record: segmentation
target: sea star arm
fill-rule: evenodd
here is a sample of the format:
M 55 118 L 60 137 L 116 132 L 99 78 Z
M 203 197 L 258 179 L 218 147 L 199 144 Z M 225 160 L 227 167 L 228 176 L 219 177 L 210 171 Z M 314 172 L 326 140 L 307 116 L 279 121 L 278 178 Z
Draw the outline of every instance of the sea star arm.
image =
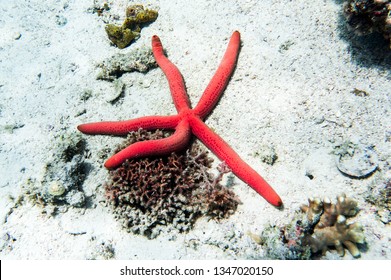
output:
M 164 53 L 162 44 L 158 36 L 154 35 L 152 38 L 152 50 L 156 61 L 168 80 L 169 86 L 175 107 L 179 113 L 182 109 L 190 108 L 190 102 L 186 92 L 186 90 L 183 78 L 178 68 L 166 57 Z
M 174 134 L 166 138 L 155 140 L 148 140 L 134 143 L 114 155 L 106 161 L 105 166 L 106 168 L 111 169 L 116 167 L 122 164 L 125 160 L 138 157 L 155 156 L 163 155 L 168 154 L 174 151 L 178 151 L 183 149 L 187 147 L 189 143 L 191 134 L 190 127 L 188 121 L 182 119 L 177 126 Z
M 216 72 L 206 88 L 200 100 L 194 109 L 194 113 L 203 119 L 212 111 L 219 99 L 221 95 L 226 87 L 233 72 L 235 68 L 240 46 L 240 33 L 236 30 L 232 35 L 229 42 L 227 49 L 219 66 Z
M 251 187 L 271 204 L 278 207 L 282 206 L 282 200 L 269 184 L 252 168 L 245 162 L 239 156 L 223 139 L 211 130 L 202 120 L 195 116 L 189 118 L 192 133 L 206 145 L 218 158 L 226 163 L 235 175 Z
M 140 128 L 148 130 L 157 129 L 174 129 L 178 124 L 180 119 L 178 115 L 172 116 L 152 116 L 142 117 L 130 120 L 122 121 L 110 121 L 82 124 L 77 127 L 80 132 L 87 134 L 92 134 L 115 135 L 127 135 L 131 131 L 135 131 Z

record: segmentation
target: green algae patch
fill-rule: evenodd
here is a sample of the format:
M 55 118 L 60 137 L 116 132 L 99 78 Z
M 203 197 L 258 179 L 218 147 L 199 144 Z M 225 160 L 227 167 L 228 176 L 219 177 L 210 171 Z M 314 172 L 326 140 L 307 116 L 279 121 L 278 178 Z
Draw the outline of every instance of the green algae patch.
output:
M 105 29 L 107 34 L 109 38 L 117 47 L 121 49 L 125 48 L 130 45 L 131 42 L 139 37 L 139 32 L 135 32 L 122 26 L 117 26 L 113 24 L 108 24 Z
M 136 39 L 140 36 L 141 28 L 146 25 L 156 20 L 158 16 L 158 12 L 153 10 L 146 9 L 141 5 L 132 5 L 127 8 L 126 13 L 126 17 L 121 27 L 113 24 L 108 24 L 105 29 L 107 34 L 109 38 L 118 48 L 122 49 L 128 46 Z

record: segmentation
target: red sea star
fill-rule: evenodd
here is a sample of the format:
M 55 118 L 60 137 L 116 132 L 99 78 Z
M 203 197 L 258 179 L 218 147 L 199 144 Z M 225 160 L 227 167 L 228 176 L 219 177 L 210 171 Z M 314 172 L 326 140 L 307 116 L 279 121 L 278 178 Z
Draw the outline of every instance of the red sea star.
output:
M 192 133 L 207 146 L 218 158 L 226 163 L 235 175 L 246 183 L 273 205 L 278 207 L 282 206 L 282 200 L 272 188 L 259 174 L 240 158 L 238 154 L 220 137 L 209 128 L 203 121 L 215 106 L 229 81 L 236 64 L 240 46 L 240 33 L 236 30 L 232 35 L 221 63 L 212 79 L 205 90 L 198 104 L 194 109 L 190 108 L 190 103 L 180 71 L 163 53 L 163 47 L 158 36 L 152 36 L 152 48 L 155 59 L 167 78 L 174 103 L 178 114 L 171 116 L 150 116 L 124 121 L 90 123 L 79 125 L 78 129 L 82 132 L 88 134 L 126 135 L 131 131 L 141 128 L 149 130 L 156 129 L 172 129 L 176 131 L 172 135 L 163 139 L 138 142 L 133 144 L 114 155 L 106 161 L 105 167 L 110 169 L 118 166 L 126 160 L 131 158 L 161 155 L 180 150 L 188 147 Z

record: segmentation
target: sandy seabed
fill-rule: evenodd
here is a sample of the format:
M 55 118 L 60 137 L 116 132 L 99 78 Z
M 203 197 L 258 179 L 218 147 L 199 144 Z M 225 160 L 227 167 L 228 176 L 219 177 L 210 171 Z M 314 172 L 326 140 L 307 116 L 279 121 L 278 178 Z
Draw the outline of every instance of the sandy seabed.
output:
M 102 18 L 91 12 L 94 1 L 58 0 L 0 1 L 0 165 L 0 255 L 2 259 L 244 259 L 265 258 L 265 248 L 255 243 L 247 233 L 260 234 L 267 225 L 290 223 L 293 213 L 310 197 L 335 197 L 343 192 L 358 201 L 360 212 L 354 219 L 363 225 L 368 246 L 361 259 L 389 259 L 391 255 L 391 231 L 389 223 L 381 221 L 374 205 L 367 203 L 368 187 L 390 176 L 391 132 L 390 72 L 391 56 L 383 39 L 376 35 L 363 38 L 356 37 L 346 28 L 342 14 L 342 2 L 337 0 L 291 1 L 275 0 L 201 1 L 109 1 L 112 13 L 123 17 L 127 4 L 142 4 L 159 11 L 157 20 L 142 29 L 141 38 L 122 51 L 109 43 Z M 85 158 L 90 168 L 81 188 L 88 200 L 85 207 L 72 207 L 55 215 L 44 213 L 48 211 L 26 199 L 21 200 L 28 184 L 35 184 L 52 160 L 53 150 L 61 136 L 77 133 L 76 126 L 80 123 L 103 120 L 120 120 L 149 115 L 167 115 L 175 113 L 166 79 L 159 67 L 144 73 L 126 73 L 121 78 L 126 85 L 121 102 L 108 102 L 116 91 L 113 83 L 96 79 L 97 65 L 115 54 L 150 45 L 151 35 L 159 35 L 169 58 L 181 69 L 192 104 L 196 103 L 213 74 L 225 50 L 229 38 L 234 30 L 240 30 L 242 45 L 236 69 L 222 98 L 206 122 L 276 189 L 284 201 L 284 210 L 273 207 L 239 179 L 235 179 L 233 189 L 242 202 L 233 216 L 220 221 L 200 218 L 189 233 L 167 232 L 152 240 L 126 232 L 105 205 L 103 185 L 108 173 L 102 165 L 107 156 L 97 157 L 106 149 L 112 149 L 122 140 L 111 136 L 85 137 L 91 156 Z M 378 169 L 366 179 L 356 179 L 345 176 L 337 169 L 333 152 L 336 145 L 349 141 L 373 148 L 378 156 Z M 265 147 L 273 148 L 279 159 L 272 165 L 264 164 L 258 157 Z M 328 259 L 340 259 L 334 250 L 322 257 Z M 87 101 L 81 98 L 87 91 L 92 95 Z M 343 259 L 353 259 L 347 252 Z

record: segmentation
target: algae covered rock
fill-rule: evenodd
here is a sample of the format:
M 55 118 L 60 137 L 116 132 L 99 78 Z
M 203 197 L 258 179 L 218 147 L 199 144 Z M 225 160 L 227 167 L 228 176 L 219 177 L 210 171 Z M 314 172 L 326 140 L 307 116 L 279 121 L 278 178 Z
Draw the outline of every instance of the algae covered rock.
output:
M 105 29 L 107 34 L 109 38 L 117 47 L 121 49 L 125 48 L 130 45 L 133 40 L 137 39 L 140 35 L 141 29 L 143 25 L 147 24 L 156 20 L 158 16 L 158 12 L 153 10 L 146 9 L 141 5 L 132 5 L 127 8 L 126 13 L 126 17 L 122 25 L 118 26 L 113 24 L 108 24 Z
M 123 24 L 123 26 L 124 26 L 130 29 L 140 29 L 139 24 L 152 22 L 156 20 L 158 16 L 158 12 L 154 10 L 145 9 L 142 5 L 132 5 L 127 8 L 126 13 L 126 18 Z
M 135 39 L 139 37 L 139 32 L 130 30 L 132 29 L 125 28 L 122 26 L 117 26 L 113 24 L 108 24 L 105 29 L 107 34 L 109 38 L 118 48 L 122 49 L 128 46 Z

